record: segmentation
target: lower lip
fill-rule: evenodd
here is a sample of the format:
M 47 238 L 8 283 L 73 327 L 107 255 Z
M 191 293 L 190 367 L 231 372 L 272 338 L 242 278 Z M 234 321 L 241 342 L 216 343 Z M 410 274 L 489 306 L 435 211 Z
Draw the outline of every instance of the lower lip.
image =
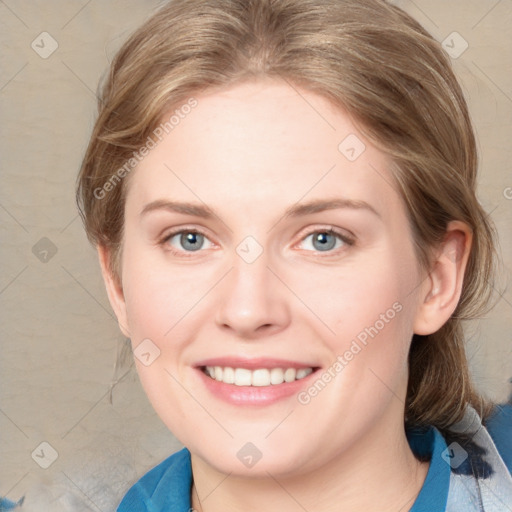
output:
M 277 402 L 298 394 L 316 373 L 316 370 L 302 379 L 296 380 L 292 382 L 266 386 L 238 386 L 217 381 L 206 375 L 201 369 L 197 369 L 203 382 L 208 390 L 215 396 L 231 404 L 238 405 L 270 405 Z

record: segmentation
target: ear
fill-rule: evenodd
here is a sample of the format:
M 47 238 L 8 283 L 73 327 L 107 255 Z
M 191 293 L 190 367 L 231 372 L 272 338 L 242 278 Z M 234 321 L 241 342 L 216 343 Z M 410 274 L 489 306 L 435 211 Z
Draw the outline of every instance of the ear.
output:
M 449 319 L 455 310 L 461 295 L 465 270 L 468 262 L 472 241 L 472 231 L 468 225 L 460 221 L 453 221 L 448 224 L 445 236 L 437 251 L 435 259 L 432 264 L 429 274 L 422 284 L 420 294 L 420 302 L 414 322 L 414 333 L 421 335 L 432 334 L 441 328 Z
M 118 321 L 119 327 L 123 334 L 128 338 L 130 337 L 128 326 L 125 300 L 120 279 L 116 279 L 112 272 L 110 263 L 111 253 L 110 249 L 103 245 L 99 245 L 97 248 L 102 274 L 111 307 L 113 309 Z

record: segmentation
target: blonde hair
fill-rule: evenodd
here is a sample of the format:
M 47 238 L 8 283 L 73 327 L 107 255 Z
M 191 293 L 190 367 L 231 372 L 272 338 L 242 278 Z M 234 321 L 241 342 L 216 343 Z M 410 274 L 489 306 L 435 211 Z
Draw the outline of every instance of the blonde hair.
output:
M 263 76 L 284 80 L 322 96 L 354 116 L 362 132 L 392 158 L 396 185 L 406 204 L 419 262 L 428 271 L 431 251 L 443 238 L 449 220 L 461 220 L 473 230 L 473 245 L 465 275 L 461 299 L 452 318 L 435 334 L 413 337 L 409 357 L 410 373 L 405 412 L 407 425 L 431 424 L 443 429 L 462 418 L 466 404 L 470 404 L 485 418 L 491 407 L 475 390 L 468 370 L 461 320 L 481 314 L 490 297 L 494 263 L 494 229 L 475 196 L 477 161 L 475 138 L 463 94 L 442 48 L 415 20 L 398 8 L 381 0 L 172 0 L 147 21 L 127 41 L 114 59 L 99 101 L 99 113 L 78 179 L 77 199 L 89 239 L 112 250 L 111 271 L 118 280 L 124 217 L 124 202 L 130 176 L 119 179 L 103 198 L 97 193 L 139 149 L 159 124 L 163 114 L 201 91 Z

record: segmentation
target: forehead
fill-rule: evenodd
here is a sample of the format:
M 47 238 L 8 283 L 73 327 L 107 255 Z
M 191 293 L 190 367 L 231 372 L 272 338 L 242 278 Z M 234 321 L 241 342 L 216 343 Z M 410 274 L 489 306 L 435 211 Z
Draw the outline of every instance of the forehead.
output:
M 241 84 L 196 96 L 197 105 L 180 116 L 180 120 L 154 147 L 133 172 L 127 198 L 127 207 L 141 209 L 149 202 L 161 199 L 184 200 L 208 204 L 215 209 L 236 208 L 240 216 L 254 207 L 262 212 L 288 206 L 301 200 L 312 200 L 335 195 L 348 199 L 365 201 L 384 212 L 399 199 L 394 187 L 387 157 L 373 146 L 360 132 L 349 116 L 324 98 L 281 81 L 266 80 Z M 175 111 L 176 107 L 161 118 L 165 123 Z

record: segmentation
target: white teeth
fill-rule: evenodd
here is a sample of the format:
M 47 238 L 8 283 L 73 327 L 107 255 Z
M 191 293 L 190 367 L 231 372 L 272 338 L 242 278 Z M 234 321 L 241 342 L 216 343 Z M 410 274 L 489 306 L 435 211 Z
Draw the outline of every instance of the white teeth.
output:
M 272 385 L 276 385 L 281 384 L 284 382 L 284 371 L 280 368 L 274 368 L 270 370 L 270 382 Z
M 270 379 L 270 371 L 266 369 L 259 369 L 252 372 L 252 386 L 269 386 L 271 382 Z
M 285 382 L 291 382 L 305 378 L 313 372 L 313 367 L 297 369 L 293 368 L 282 369 L 284 368 L 261 369 L 257 369 L 253 371 L 243 368 L 237 368 L 214 366 L 206 366 L 205 373 L 215 380 L 229 384 L 233 384 L 239 386 L 253 386 L 258 387 L 281 384 Z
M 296 375 L 296 379 L 299 380 L 307 376 L 312 373 L 312 368 L 304 368 L 306 369 L 301 369 L 297 370 Z
M 235 373 L 233 368 L 227 367 L 223 369 L 223 382 L 224 382 L 228 384 L 233 384 L 235 381 Z
M 284 373 L 284 378 L 285 382 L 292 382 L 295 380 L 296 376 L 296 369 L 294 368 L 288 368 Z
M 238 386 L 250 386 L 252 382 L 252 374 L 251 370 L 247 369 L 240 368 L 236 368 L 234 371 L 234 384 Z

